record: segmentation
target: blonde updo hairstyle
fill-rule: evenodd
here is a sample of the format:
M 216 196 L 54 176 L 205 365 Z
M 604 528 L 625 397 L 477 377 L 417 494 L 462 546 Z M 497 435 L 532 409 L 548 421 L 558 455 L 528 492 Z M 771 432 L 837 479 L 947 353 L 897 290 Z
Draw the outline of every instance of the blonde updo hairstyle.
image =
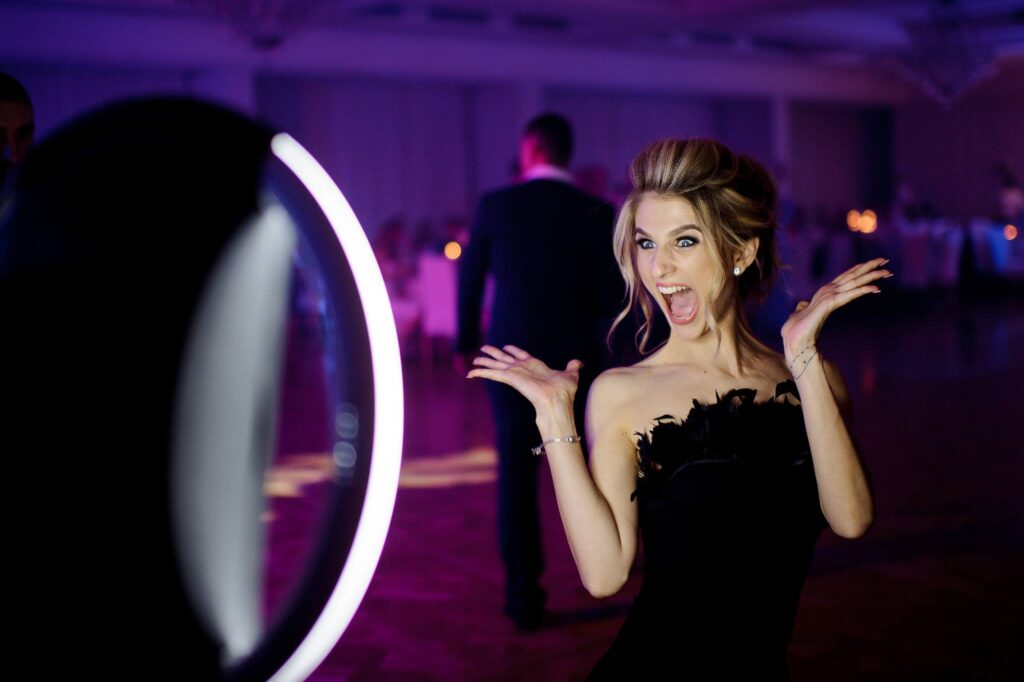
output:
M 683 198 L 691 204 L 702 225 L 704 238 L 718 267 L 712 286 L 706 325 L 721 340 L 720 322 L 732 306 L 736 315 L 738 342 L 747 347 L 766 348 L 751 332 L 742 305 L 749 300 L 762 300 L 770 290 L 780 265 L 776 244 L 776 186 L 764 168 L 751 158 L 736 154 L 719 142 L 706 139 L 668 139 L 648 145 L 632 161 L 630 172 L 633 187 L 620 212 L 614 234 L 614 250 L 627 290 L 627 305 L 614 322 L 611 333 L 635 309 L 643 319 L 637 333 L 637 346 L 641 353 L 646 353 L 658 304 L 643 286 L 637 266 L 636 209 L 646 195 Z M 732 273 L 734 260 L 749 240 L 756 237 L 759 242 L 754 262 L 738 277 Z

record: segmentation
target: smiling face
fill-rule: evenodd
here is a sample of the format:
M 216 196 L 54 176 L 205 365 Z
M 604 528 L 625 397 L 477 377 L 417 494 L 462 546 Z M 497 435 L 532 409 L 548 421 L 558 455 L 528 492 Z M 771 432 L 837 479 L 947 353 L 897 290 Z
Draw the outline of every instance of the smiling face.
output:
M 723 281 L 723 268 L 719 263 L 707 234 L 707 230 L 691 203 L 679 197 L 648 194 L 640 198 L 635 215 L 636 262 L 638 274 L 645 288 L 661 308 L 674 333 L 684 333 L 689 337 L 699 336 L 706 328 L 708 306 Z

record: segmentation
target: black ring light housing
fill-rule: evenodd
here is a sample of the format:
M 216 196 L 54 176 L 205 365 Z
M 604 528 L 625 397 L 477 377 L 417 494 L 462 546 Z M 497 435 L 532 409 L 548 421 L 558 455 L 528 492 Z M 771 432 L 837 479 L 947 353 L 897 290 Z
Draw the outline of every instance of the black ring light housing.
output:
M 155 674 L 165 679 L 301 680 L 321 661 L 351 618 L 376 563 L 393 506 L 402 430 L 400 365 L 394 327 L 380 275 L 354 214 L 327 176 L 294 141 L 220 107 L 185 99 L 159 98 L 116 104 L 80 118 L 35 147 L 0 204 L 0 362 L 10 405 L 0 436 L 11 463 L 10 480 L 28 490 L 8 511 L 16 523 L 12 583 L 24 587 L 12 612 L 20 655 L 42 675 L 52 677 L 99 669 L 110 680 Z M 267 626 L 259 622 L 262 551 L 263 474 L 272 450 L 289 283 L 294 255 L 299 252 L 326 293 L 324 363 L 330 385 L 331 425 L 340 417 L 351 427 L 332 435 L 335 444 L 328 510 L 312 558 L 288 603 Z

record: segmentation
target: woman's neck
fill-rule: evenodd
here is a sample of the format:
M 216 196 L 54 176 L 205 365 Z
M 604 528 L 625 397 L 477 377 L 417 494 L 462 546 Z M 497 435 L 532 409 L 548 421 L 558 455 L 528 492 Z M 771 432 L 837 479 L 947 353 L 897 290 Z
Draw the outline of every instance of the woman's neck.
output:
M 725 319 L 719 321 L 717 333 L 709 329 L 696 338 L 687 338 L 673 328 L 666 343 L 657 353 L 657 363 L 662 364 L 683 364 L 713 369 L 728 376 L 739 377 L 750 371 L 752 358 L 756 355 L 756 350 L 741 340 L 742 333 L 739 326 L 746 324 L 742 312 L 731 310 Z

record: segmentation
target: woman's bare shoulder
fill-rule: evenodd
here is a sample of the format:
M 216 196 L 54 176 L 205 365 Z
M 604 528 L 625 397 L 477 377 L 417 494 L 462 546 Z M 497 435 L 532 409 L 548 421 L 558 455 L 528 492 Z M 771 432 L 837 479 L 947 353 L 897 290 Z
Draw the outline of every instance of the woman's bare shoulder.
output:
M 607 420 L 629 439 L 636 433 L 646 431 L 653 417 L 671 412 L 683 397 L 689 395 L 689 385 L 692 380 L 692 370 L 688 368 L 649 364 L 638 364 L 609 370 L 601 374 L 592 387 L 589 403 L 593 405 L 593 415 Z
M 617 396 L 623 401 L 627 401 L 644 389 L 644 385 L 652 379 L 655 367 L 639 365 L 617 367 L 608 369 L 601 373 L 594 382 L 591 390 L 598 393 L 603 397 Z
M 588 398 L 588 413 L 593 417 L 603 421 L 609 425 L 614 424 L 616 428 L 624 433 L 631 433 L 636 419 L 634 414 L 637 404 L 648 393 L 651 382 L 651 369 L 634 365 L 608 369 L 601 373 L 592 384 Z

